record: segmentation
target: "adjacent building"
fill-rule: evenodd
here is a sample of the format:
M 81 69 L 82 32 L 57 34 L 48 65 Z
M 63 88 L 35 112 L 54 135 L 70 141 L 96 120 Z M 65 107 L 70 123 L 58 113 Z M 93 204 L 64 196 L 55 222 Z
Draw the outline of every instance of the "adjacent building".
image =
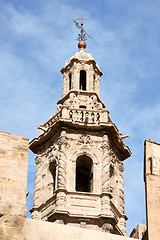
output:
M 149 139 L 148 138 L 145 142 L 144 163 L 144 176 L 145 186 L 146 206 L 147 227 L 147 230 L 148 240 L 156 240 L 160 239 L 160 144 L 154 142 Z

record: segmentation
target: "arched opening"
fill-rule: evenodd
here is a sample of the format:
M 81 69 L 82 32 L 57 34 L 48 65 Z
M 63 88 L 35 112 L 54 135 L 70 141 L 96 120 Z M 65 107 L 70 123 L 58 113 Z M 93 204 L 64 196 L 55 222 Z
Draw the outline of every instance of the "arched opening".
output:
M 56 161 L 54 161 L 49 164 L 49 169 L 51 173 L 52 177 L 52 185 L 53 193 L 54 193 L 56 186 Z
M 69 89 L 70 91 L 72 86 L 71 79 L 72 81 L 72 76 L 70 72 L 69 77 Z
M 86 71 L 82 70 L 80 72 L 80 90 L 82 90 L 86 91 Z
M 85 192 L 92 192 L 93 190 L 93 162 L 91 158 L 85 155 L 81 155 L 83 156 L 79 156 L 76 161 L 76 191 Z

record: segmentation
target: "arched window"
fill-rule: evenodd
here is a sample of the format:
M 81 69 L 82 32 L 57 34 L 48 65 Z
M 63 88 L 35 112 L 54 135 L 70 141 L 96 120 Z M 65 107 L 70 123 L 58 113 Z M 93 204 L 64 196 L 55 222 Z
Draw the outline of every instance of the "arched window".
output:
M 69 90 L 71 90 L 72 86 L 72 81 L 71 83 L 72 77 L 71 72 L 69 75 Z
M 92 170 L 93 166 L 93 163 L 91 158 L 85 155 L 81 155 L 83 156 L 78 157 L 76 161 L 76 191 L 85 192 L 92 192 L 93 188 L 93 174 Z
M 80 90 L 82 90 L 86 91 L 86 71 L 82 70 L 80 72 L 80 88 L 79 86 Z
M 50 163 L 49 168 L 50 171 L 52 176 L 52 184 L 53 188 L 52 186 L 53 192 L 55 191 L 56 183 L 56 161 L 54 161 Z

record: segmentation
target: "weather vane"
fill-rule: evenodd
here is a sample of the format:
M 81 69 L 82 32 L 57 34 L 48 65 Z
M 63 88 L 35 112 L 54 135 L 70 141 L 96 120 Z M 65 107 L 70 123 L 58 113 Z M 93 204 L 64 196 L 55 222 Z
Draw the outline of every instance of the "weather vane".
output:
M 80 29 L 80 33 L 78 34 L 78 38 L 76 39 L 80 42 L 79 43 L 83 41 L 84 43 L 87 39 L 87 36 L 92 39 L 92 37 L 84 30 L 83 26 L 83 22 L 86 20 L 88 20 L 88 19 L 83 17 L 82 15 L 80 18 L 74 19 L 73 20 L 75 23 L 77 28 L 78 27 Z M 81 24 L 80 24 L 76 21 L 81 21 Z M 84 48 L 86 47 L 86 43 L 85 43 L 85 47 Z

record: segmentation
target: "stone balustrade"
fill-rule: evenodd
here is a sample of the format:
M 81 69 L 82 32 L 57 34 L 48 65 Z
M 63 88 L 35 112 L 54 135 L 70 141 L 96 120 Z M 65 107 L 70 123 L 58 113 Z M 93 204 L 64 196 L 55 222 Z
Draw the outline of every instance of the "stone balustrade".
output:
M 46 130 L 52 126 L 58 121 L 60 120 L 67 121 L 71 121 L 74 123 L 87 124 L 91 124 L 98 125 L 101 123 L 106 123 L 110 121 L 109 116 L 109 111 L 105 109 L 100 111 L 91 110 L 83 109 L 75 109 L 67 107 L 62 107 L 62 109 L 58 112 L 44 124 L 43 125 L 39 125 L 38 128 L 40 130 L 40 134 L 42 134 Z

